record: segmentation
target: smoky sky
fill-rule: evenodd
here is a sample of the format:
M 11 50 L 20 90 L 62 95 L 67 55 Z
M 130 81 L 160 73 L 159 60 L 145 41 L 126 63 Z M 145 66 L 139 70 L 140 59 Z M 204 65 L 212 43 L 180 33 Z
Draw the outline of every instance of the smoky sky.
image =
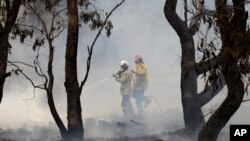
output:
M 163 11 L 165 0 L 126 0 L 124 4 L 111 16 L 111 20 L 114 26 L 111 37 L 107 38 L 104 31 L 95 45 L 89 78 L 81 96 L 83 109 L 82 114 L 84 119 L 92 117 L 101 118 L 111 115 L 121 115 L 121 97 L 119 93 L 119 85 L 114 79 L 109 77 L 120 69 L 119 64 L 122 59 L 128 60 L 130 69 L 135 69 L 133 59 L 136 54 L 141 54 L 148 69 L 149 85 L 146 95 L 154 96 L 158 101 L 162 110 L 175 109 L 182 111 L 181 103 L 180 80 L 180 70 L 181 52 L 179 38 L 165 18 Z M 45 91 L 39 90 L 34 90 L 31 84 L 21 75 L 17 76 L 14 75 L 6 80 L 3 101 L 0 106 L 0 112 L 6 114 L 1 114 L 0 119 L 1 121 L 0 126 L 3 128 L 13 128 L 22 126 L 24 124 L 36 124 L 47 123 L 53 120 L 48 107 Z M 67 30 L 66 30 L 54 41 L 55 50 L 54 69 L 55 79 L 54 98 L 59 114 L 66 124 L 66 94 L 64 86 L 64 66 Z M 87 46 L 91 44 L 97 32 L 91 32 L 87 26 L 83 26 L 80 28 L 78 48 L 78 73 L 79 83 L 83 78 L 86 70 Z M 12 55 L 9 56 L 11 61 L 17 60 L 32 63 L 35 54 L 32 50 L 28 42 L 21 44 L 17 41 L 12 41 Z M 94 2 L 106 11 L 110 11 L 120 0 L 99 0 Z M 221 103 L 225 97 L 227 91 L 225 87 L 223 90 L 214 100 L 204 107 L 204 112 Z M 40 61 L 44 69 L 46 73 L 47 50 L 47 46 L 41 49 Z M 22 69 L 31 76 L 37 84 L 43 82 L 40 78 L 36 76 L 32 70 L 25 67 Z M 244 114 L 246 108 L 242 108 L 238 112 L 233 120 L 240 119 L 245 122 L 249 122 Z M 152 114 L 159 112 L 157 105 L 153 102 L 145 112 Z M 200 79 L 198 88 L 200 92 L 204 87 L 204 80 Z M 183 7 L 182 2 L 179 2 L 177 7 L 178 13 L 182 13 Z M 242 107 L 250 106 L 248 103 L 244 103 Z M 32 100 L 25 100 L 33 97 L 36 97 Z M 132 100 L 134 108 L 136 101 Z

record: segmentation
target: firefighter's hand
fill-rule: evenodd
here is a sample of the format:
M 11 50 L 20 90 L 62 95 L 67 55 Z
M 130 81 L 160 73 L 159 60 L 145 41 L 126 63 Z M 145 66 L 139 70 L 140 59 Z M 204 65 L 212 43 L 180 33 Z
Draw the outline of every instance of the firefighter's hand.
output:
M 131 70 L 131 73 L 137 73 L 133 70 Z
M 114 74 L 112 74 L 112 77 L 116 78 L 116 75 Z

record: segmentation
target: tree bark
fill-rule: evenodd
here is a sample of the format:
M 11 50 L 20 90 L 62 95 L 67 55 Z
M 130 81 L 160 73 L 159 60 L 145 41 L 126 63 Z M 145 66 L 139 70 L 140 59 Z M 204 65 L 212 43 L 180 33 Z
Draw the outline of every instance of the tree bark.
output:
M 218 76 L 218 77 L 214 85 L 211 85 L 207 90 L 202 92 L 199 94 L 198 94 L 200 102 L 200 105 L 203 106 L 213 99 L 224 87 L 226 84 L 225 78 L 224 77 L 222 73 Z
M 197 90 L 197 81 L 198 75 L 196 71 L 195 64 L 195 50 L 193 36 L 189 31 L 185 22 L 180 19 L 176 12 L 176 8 L 177 0 L 166 0 L 164 11 L 166 18 L 178 35 L 180 39 L 182 52 L 181 65 L 181 94 L 183 111 L 184 115 L 185 129 L 189 132 L 195 132 L 199 131 L 202 126 L 205 122 L 204 118 L 202 113 L 201 106 L 198 101 Z
M 238 64 L 240 57 L 241 56 L 233 54 L 240 51 L 242 46 L 249 45 L 245 42 L 246 30 L 246 26 L 248 15 L 245 11 L 245 6 L 244 4 L 245 0 L 233 0 L 234 10 L 233 16 L 230 20 L 229 16 L 226 6 L 228 0 L 216 0 L 216 12 L 217 24 L 219 27 L 221 36 L 222 44 L 222 48 L 220 53 L 218 57 L 219 61 L 219 65 L 221 66 L 227 85 L 228 89 L 228 93 L 226 98 L 220 106 L 210 118 L 203 128 L 199 134 L 198 139 L 200 141 L 216 141 L 221 130 L 228 122 L 232 116 L 233 116 L 240 106 L 244 97 L 244 84 L 241 78 L 241 70 Z
M 81 112 L 82 112 L 80 98 L 80 90 L 78 82 L 77 73 L 77 59 L 78 37 L 79 28 L 78 17 L 78 13 L 77 0 L 67 0 L 68 14 L 68 30 L 67 39 L 66 52 L 65 59 L 66 57 L 65 68 L 65 86 L 67 94 L 67 102 L 68 106 L 67 110 L 68 116 L 68 126 L 69 140 L 74 141 L 79 141 L 83 139 L 84 130 L 83 127 Z
M 20 8 L 21 2 L 21 0 L 16 0 L 12 2 L 12 6 L 10 5 L 10 1 L 8 0 L 5 1 L 6 7 L 7 18 L 4 25 L 5 26 L 4 28 L 1 24 L 0 31 L 0 103 L 1 103 L 3 95 L 4 82 L 5 82 L 6 77 L 10 76 L 10 73 L 6 73 L 7 64 L 8 54 L 10 47 L 9 40 L 8 42 L 9 33 L 10 33 L 12 28 L 14 25 Z
M 222 75 L 217 81 L 222 81 L 221 85 L 217 86 L 220 82 L 215 83 L 216 87 L 212 86 L 207 90 L 198 95 L 197 88 L 197 80 L 199 75 L 204 71 L 208 71 L 213 68 L 216 64 L 216 59 L 212 59 L 208 62 L 198 67 L 195 61 L 195 47 L 193 37 L 194 34 L 193 29 L 188 29 L 186 21 L 184 21 L 178 16 L 176 12 L 176 8 L 177 0 L 166 0 L 164 11 L 167 20 L 175 31 L 179 37 L 181 44 L 182 53 L 181 64 L 181 94 L 182 104 L 184 116 L 185 128 L 188 133 L 198 133 L 202 127 L 205 123 L 204 117 L 202 111 L 202 107 L 206 104 L 218 94 L 219 92 L 225 85 Z
M 182 50 L 181 69 L 181 85 L 182 103 L 184 115 L 185 125 L 185 127 L 187 131 L 195 133 L 199 131 L 205 122 L 201 108 L 203 108 L 202 107 L 199 102 L 197 92 L 197 78 L 198 76 L 195 67 L 195 58 L 194 45 L 193 38 L 190 38 L 191 34 L 187 36 L 181 36 L 180 38 L 182 46 Z
M 57 111 L 55 105 L 53 97 L 53 92 L 54 80 L 53 69 L 54 51 L 54 47 L 52 45 L 52 41 L 48 39 L 49 45 L 49 50 L 48 67 L 48 75 L 49 79 L 48 86 L 49 87 L 45 86 L 47 95 L 48 103 L 51 113 L 60 131 L 60 133 L 62 137 L 64 140 L 68 140 L 68 132 L 66 128 Z M 45 84 L 46 86 L 46 83 Z
M 241 75 L 239 72 L 231 70 L 232 69 L 225 69 L 223 72 L 228 88 L 228 94 L 226 98 L 219 108 L 216 111 L 209 119 L 208 121 L 202 129 L 198 137 L 198 141 L 216 141 L 220 132 L 234 114 L 237 111 L 241 104 L 244 96 L 244 85 L 241 79 Z M 232 67 L 232 64 L 227 65 Z
M 5 80 L 8 75 L 6 75 L 7 62 L 8 54 L 9 47 L 8 38 L 8 34 L 1 34 L 0 37 L 0 49 L 1 47 L 0 52 L 0 104 L 3 96 L 3 89 Z

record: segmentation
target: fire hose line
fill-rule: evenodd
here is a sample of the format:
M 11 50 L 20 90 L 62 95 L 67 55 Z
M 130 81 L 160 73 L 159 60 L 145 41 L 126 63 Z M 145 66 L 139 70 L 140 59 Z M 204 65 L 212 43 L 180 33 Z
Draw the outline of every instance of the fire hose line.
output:
M 111 78 L 112 78 L 112 76 L 108 76 L 110 77 L 107 77 L 104 79 L 97 82 L 86 88 L 85 89 L 84 87 L 82 92 L 86 92 L 92 89 L 101 84 L 105 82 Z M 66 102 L 67 99 L 66 98 L 63 100 L 58 104 L 59 106 L 65 102 Z
M 145 96 L 148 98 L 152 99 L 155 103 L 156 104 L 158 109 L 161 114 L 162 112 L 162 111 L 159 103 L 157 99 L 153 96 Z
M 107 77 L 95 83 L 88 87 L 83 89 L 83 92 L 86 92 L 92 89 L 105 82 L 111 78 L 112 78 L 112 76 L 108 76 L 110 77 Z M 161 112 L 162 112 L 160 105 L 157 99 L 153 96 L 145 96 L 153 100 L 157 106 L 157 107 L 160 113 Z M 59 106 L 65 102 L 66 102 L 67 99 L 66 98 L 58 104 Z

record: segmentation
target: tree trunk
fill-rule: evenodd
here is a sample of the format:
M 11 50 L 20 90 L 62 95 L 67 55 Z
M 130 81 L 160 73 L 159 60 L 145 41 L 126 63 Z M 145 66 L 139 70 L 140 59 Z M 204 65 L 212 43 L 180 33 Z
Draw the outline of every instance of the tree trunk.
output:
M 6 72 L 7 64 L 8 53 L 9 47 L 8 38 L 8 34 L 1 34 L 0 37 L 0 104 L 2 99 L 3 93 L 3 89 L 5 80 L 7 76 L 8 76 Z
M 69 140 L 74 141 L 79 141 L 83 139 L 84 130 L 83 127 L 81 112 L 82 112 L 80 98 L 80 90 L 78 82 L 77 73 L 77 59 L 78 37 L 79 28 L 78 17 L 78 13 L 77 0 L 67 0 L 68 12 L 68 30 L 67 39 L 66 52 L 65 59 L 66 57 L 65 68 L 65 86 L 67 94 L 67 98 L 68 110 L 67 108 L 68 116 L 68 126 Z
M 205 122 L 201 108 L 202 108 L 198 99 L 197 90 L 197 78 L 198 76 L 195 67 L 195 50 L 192 35 L 187 34 L 180 37 L 182 48 L 181 72 L 181 83 L 182 103 L 183 111 L 184 115 L 185 127 L 188 132 L 190 132 L 195 133 L 199 131 L 204 124 Z
M 46 90 L 47 95 L 48 103 L 50 110 L 51 113 L 60 131 L 61 135 L 64 140 L 68 140 L 68 135 L 67 130 L 57 111 L 55 105 L 53 97 L 53 90 L 54 82 L 53 67 L 54 51 L 54 46 L 53 48 L 51 40 L 47 40 L 49 41 L 49 51 L 48 68 L 48 73 L 49 79 L 48 86 L 49 87 L 45 86 L 47 91 Z
M 225 85 L 224 76 L 221 74 L 216 81 L 216 90 L 213 85 L 206 90 L 198 94 L 197 89 L 197 79 L 199 75 L 208 71 L 214 67 L 217 63 L 216 59 L 213 58 L 205 63 L 198 67 L 195 61 L 195 47 L 193 37 L 194 33 L 193 29 L 189 29 L 187 25 L 187 11 L 184 13 L 185 21 L 180 18 L 176 12 L 177 0 L 166 0 L 164 11 L 165 16 L 167 20 L 176 32 L 180 39 L 182 52 L 181 67 L 181 92 L 182 104 L 184 116 L 185 128 L 188 133 L 197 133 L 201 129 L 205 122 L 204 117 L 202 111 L 202 107 L 215 97 Z M 184 1 L 185 7 L 187 7 L 186 1 Z
M 6 10 L 6 16 L 7 18 L 4 24 L 5 27 L 2 26 L 2 24 L 0 24 L 0 103 L 1 103 L 3 95 L 4 82 L 5 82 L 6 77 L 10 76 L 10 73 L 6 73 L 7 63 L 8 56 L 8 52 L 10 48 L 10 45 L 8 41 L 9 33 L 10 33 L 12 28 L 14 25 L 20 8 L 21 2 L 21 0 L 16 0 L 12 2 L 12 7 L 10 4 L 11 2 L 8 0 L 6 0 L 5 3 L 6 7 L 5 12 Z M 1 4 L 3 4 L 2 2 Z
M 244 97 L 245 90 L 244 88 L 244 84 L 241 78 L 242 68 L 239 67 L 239 60 L 243 57 L 241 53 L 238 54 L 234 54 L 242 51 L 242 47 L 250 45 L 246 41 L 250 39 L 246 33 L 246 29 L 248 14 L 245 10 L 245 3 L 244 5 L 245 0 L 233 0 L 234 11 L 232 19 L 229 15 L 227 8 L 227 0 L 216 0 L 216 16 L 217 20 L 216 23 L 220 30 L 221 37 L 222 43 L 222 48 L 220 53 L 218 57 L 219 61 L 219 65 L 221 66 L 227 85 L 228 89 L 228 94 L 226 98 L 220 106 L 210 118 L 203 128 L 199 134 L 198 139 L 200 141 L 216 141 L 220 132 L 230 119 L 233 116 L 240 106 Z M 249 38 L 246 40 L 245 37 Z
M 180 19 L 176 12 L 176 8 L 177 0 L 166 0 L 164 11 L 166 18 L 178 35 L 180 39 L 182 52 L 181 67 L 181 92 L 182 104 L 184 116 L 185 128 L 188 133 L 192 132 L 196 132 L 200 130 L 205 121 L 202 113 L 201 108 L 202 107 L 199 102 L 197 92 L 197 81 L 198 75 L 196 71 L 195 64 L 195 49 L 194 45 L 193 36 L 189 31 L 184 21 Z
M 216 111 L 209 119 L 208 121 L 202 129 L 198 137 L 198 141 L 216 141 L 220 132 L 234 114 L 237 111 L 241 104 L 244 96 L 244 85 L 241 79 L 241 74 L 238 72 L 231 69 L 227 69 L 223 71 L 223 73 L 225 77 L 228 88 L 228 94 L 226 98 L 219 108 Z M 229 67 L 232 66 L 231 64 Z

